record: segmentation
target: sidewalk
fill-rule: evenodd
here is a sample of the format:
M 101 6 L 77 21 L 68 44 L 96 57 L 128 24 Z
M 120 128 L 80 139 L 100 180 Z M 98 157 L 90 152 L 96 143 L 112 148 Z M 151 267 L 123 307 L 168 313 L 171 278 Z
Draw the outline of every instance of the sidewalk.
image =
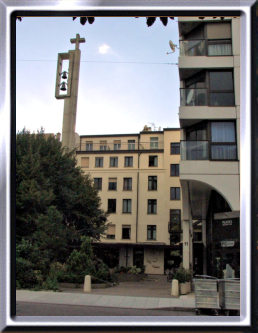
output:
M 98 295 L 90 293 L 55 292 L 47 291 L 36 291 L 18 290 L 16 293 L 16 301 L 25 302 L 60 304 L 71 305 L 84 305 L 100 307 L 128 308 L 135 309 L 159 309 L 184 310 L 194 310 L 195 306 L 194 292 L 187 295 L 183 295 L 178 298 L 169 298 L 147 297 L 125 296 L 103 295 Z

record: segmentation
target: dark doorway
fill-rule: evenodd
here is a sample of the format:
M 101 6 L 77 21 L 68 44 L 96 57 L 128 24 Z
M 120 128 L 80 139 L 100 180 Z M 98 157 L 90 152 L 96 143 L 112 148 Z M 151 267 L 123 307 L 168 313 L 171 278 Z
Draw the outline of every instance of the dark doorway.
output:
M 203 243 L 193 243 L 193 275 L 203 275 Z
M 173 268 L 179 268 L 180 264 L 182 261 L 182 252 L 179 248 L 178 250 L 173 249 L 165 249 L 164 252 L 164 271 L 168 270 L 167 269 L 171 270 Z
M 137 267 L 137 268 L 141 268 L 144 264 L 144 249 L 142 248 L 134 248 L 133 253 L 133 265 Z

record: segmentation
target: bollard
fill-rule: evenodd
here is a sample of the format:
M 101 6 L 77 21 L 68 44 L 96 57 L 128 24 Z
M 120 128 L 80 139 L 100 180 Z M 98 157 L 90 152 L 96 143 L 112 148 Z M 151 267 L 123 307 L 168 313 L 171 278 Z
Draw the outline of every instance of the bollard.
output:
M 91 277 L 92 276 L 88 275 L 86 277 L 85 275 L 84 288 L 84 292 L 91 292 Z
M 174 279 L 172 280 L 171 291 L 171 295 L 174 296 L 178 297 L 179 295 L 179 285 L 178 280 Z

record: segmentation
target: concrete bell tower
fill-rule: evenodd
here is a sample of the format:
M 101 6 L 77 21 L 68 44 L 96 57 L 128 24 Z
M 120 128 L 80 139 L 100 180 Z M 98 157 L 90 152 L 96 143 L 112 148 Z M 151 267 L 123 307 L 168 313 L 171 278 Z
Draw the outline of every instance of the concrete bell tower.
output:
M 85 43 L 85 38 L 80 38 L 80 34 L 76 34 L 76 39 L 70 39 L 70 43 L 75 44 L 75 50 L 69 50 L 68 53 L 58 53 L 57 68 L 56 78 L 55 97 L 58 99 L 65 99 L 64 104 L 63 124 L 62 129 L 62 144 L 67 147 L 71 149 L 71 150 L 75 148 L 75 134 L 76 118 L 77 106 L 78 92 L 79 78 L 80 62 L 81 52 L 79 48 L 79 43 Z M 63 65 L 63 60 L 69 60 L 69 65 L 68 72 L 62 71 Z M 60 92 L 65 92 L 63 94 Z

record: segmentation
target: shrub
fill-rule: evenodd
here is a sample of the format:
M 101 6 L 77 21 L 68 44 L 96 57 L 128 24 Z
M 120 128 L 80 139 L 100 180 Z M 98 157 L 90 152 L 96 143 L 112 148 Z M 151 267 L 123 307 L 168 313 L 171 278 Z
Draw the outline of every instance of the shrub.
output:
M 190 280 L 189 274 L 187 272 L 185 268 L 181 267 L 175 272 L 177 273 L 175 273 L 173 278 L 177 280 L 178 280 L 179 283 L 183 283 L 191 281 Z
M 28 260 L 21 258 L 18 257 L 16 260 L 16 282 L 19 288 L 31 288 L 35 287 L 38 283 L 37 277 L 35 272 L 33 269 L 33 264 Z
M 57 291 L 59 290 L 59 285 L 57 280 L 56 277 L 50 278 L 51 277 L 47 277 L 46 281 L 42 283 L 42 289 L 46 290 L 50 290 Z

